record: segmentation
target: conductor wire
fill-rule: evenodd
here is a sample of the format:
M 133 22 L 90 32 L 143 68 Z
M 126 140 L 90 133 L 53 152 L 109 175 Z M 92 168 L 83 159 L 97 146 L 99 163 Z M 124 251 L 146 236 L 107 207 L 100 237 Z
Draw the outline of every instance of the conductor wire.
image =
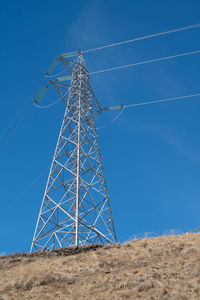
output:
M 6 134 L 15 122 L 21 113 L 28 104 L 30 101 L 30 99 L 28 99 L 17 112 L 13 119 L 11 120 L 7 127 L 1 135 L 0 138 L 0 141 Z
M 27 116 L 30 112 L 32 109 L 32 108 L 31 106 L 28 110 L 17 123 L 13 129 L 7 137 L 0 147 L 0 151 L 2 151 L 6 146 L 10 139 L 14 134 L 17 129 Z
M 50 105 L 41 106 L 37 104 L 34 102 L 33 101 L 33 105 L 37 107 L 38 108 L 39 108 L 43 109 L 48 108 L 55 105 L 56 104 L 62 100 L 69 92 L 69 89 L 64 95 L 59 98 L 54 102 L 49 104 Z
M 197 51 L 192 51 L 179 54 L 175 55 L 168 56 L 154 59 L 149 60 L 136 63 L 124 65 L 110 68 L 97 71 L 91 72 L 88 74 L 92 75 L 100 73 L 108 72 L 110 71 L 122 69 L 130 67 L 133 67 L 150 63 L 161 61 L 172 59 L 174 58 L 186 56 L 195 54 L 199 54 L 200 52 L 200 50 L 195 50 Z
M 111 121 L 100 127 L 97 127 L 96 130 L 98 130 L 102 129 L 106 127 L 112 123 L 117 120 L 124 111 L 125 107 L 122 108 L 122 109 Z
M 47 167 L 32 181 L 18 196 L 10 203 L 9 204 L 8 208 L 1 214 L 0 215 L 2 217 L 10 210 L 15 206 L 16 202 L 18 202 L 29 189 L 36 183 L 47 170 L 48 168 L 49 170 L 49 164 L 48 167 Z
M 200 24 L 189 25 L 191 26 L 180 27 L 172 30 L 164 31 L 162 32 L 149 35 L 143 36 L 120 42 L 107 45 L 86 50 L 82 51 L 82 53 L 87 53 L 112 47 L 129 43 L 152 38 L 160 36 L 162 36 L 173 33 L 184 31 L 191 29 L 197 28 L 200 27 Z
M 142 106 L 152 104 L 171 101 L 181 100 L 189 98 L 191 98 L 195 97 L 200 96 L 200 93 L 196 93 L 198 94 L 193 94 L 189 95 L 181 96 L 169 98 L 167 98 L 151 101 L 138 103 L 126 105 L 122 106 L 125 108 L 140 106 Z
M 65 69 L 60 72 L 56 74 L 52 75 L 47 75 L 45 72 L 45 77 L 49 78 L 50 77 L 55 77 L 65 72 L 66 71 L 68 70 Z
M 153 104 L 159 103 L 172 101 L 181 100 L 187 99 L 200 96 L 200 93 L 195 93 L 197 94 L 193 94 L 182 96 L 174 97 L 170 98 L 166 98 L 157 100 L 150 101 L 137 103 L 125 105 L 121 105 L 121 110 L 111 121 L 100 127 L 95 128 L 98 129 L 96 130 L 102 129 L 106 127 L 112 123 L 117 120 L 124 111 L 127 108 L 141 106 Z

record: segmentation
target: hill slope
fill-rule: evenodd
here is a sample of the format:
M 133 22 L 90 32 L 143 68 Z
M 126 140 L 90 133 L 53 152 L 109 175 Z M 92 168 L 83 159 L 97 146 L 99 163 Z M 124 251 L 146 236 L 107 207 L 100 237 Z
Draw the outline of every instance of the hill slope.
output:
M 28 299 L 53 300 L 58 299 L 62 300 L 71 299 L 132 299 L 165 300 L 169 299 L 184 300 L 200 299 L 200 234 L 187 234 L 189 235 L 171 236 L 164 236 L 155 238 L 136 240 L 122 244 L 99 246 L 92 246 L 76 248 L 64 248 L 48 253 L 19 254 L 6 256 L 0 256 L 0 300 L 18 300 Z

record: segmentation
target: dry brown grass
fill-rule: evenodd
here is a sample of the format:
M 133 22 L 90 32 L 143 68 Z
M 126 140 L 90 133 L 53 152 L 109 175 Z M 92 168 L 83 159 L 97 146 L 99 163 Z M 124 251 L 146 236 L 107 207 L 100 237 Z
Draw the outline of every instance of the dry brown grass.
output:
M 165 236 L 154 238 L 134 240 L 126 243 L 101 247 L 89 247 L 77 249 L 64 248 L 48 254 L 41 253 L 4 256 L 0 256 L 0 300 L 32 300 L 38 299 L 43 300 L 92 299 L 120 299 L 177 300 L 187 300 L 200 299 L 200 234 L 187 234 L 189 235 L 171 236 Z

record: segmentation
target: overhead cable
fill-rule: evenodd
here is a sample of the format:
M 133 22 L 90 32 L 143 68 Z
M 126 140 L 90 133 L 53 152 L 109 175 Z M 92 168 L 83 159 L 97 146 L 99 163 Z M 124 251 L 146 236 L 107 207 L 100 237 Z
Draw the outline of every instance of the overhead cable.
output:
M 47 167 L 32 181 L 18 196 L 14 198 L 12 202 L 10 202 L 6 210 L 0 214 L 1 218 L 5 215 L 6 215 L 9 210 L 11 210 L 16 203 L 17 202 L 21 199 L 26 192 L 36 183 L 47 170 L 48 168 L 49 170 L 49 164 L 48 167 Z
M 131 104 L 126 105 L 122 105 L 123 108 L 126 108 L 133 107 L 146 105 L 158 103 L 170 101 L 181 100 L 189 98 L 197 97 L 200 96 L 200 93 L 196 93 L 198 94 L 193 94 L 182 96 L 174 97 L 170 98 L 166 98 L 157 100 L 144 102 Z
M 167 98 L 166 98 L 155 100 L 143 102 L 131 104 L 125 105 L 114 106 L 115 110 L 120 110 L 120 111 L 111 121 L 100 127 L 95 128 L 98 129 L 96 130 L 102 129 L 106 127 L 112 123 L 117 120 L 124 111 L 127 108 L 141 106 L 153 104 L 158 103 L 171 101 L 182 100 L 189 98 L 197 97 L 200 96 L 200 93 L 195 93 L 197 94 L 193 94 L 182 96 Z M 103 111 L 112 111 L 113 109 L 112 105 L 111 107 L 107 107 L 102 110 Z
M 51 103 L 48 105 L 41 106 L 37 104 L 34 102 L 33 103 L 34 106 L 41 109 L 48 108 L 55 105 L 56 104 L 61 101 L 62 98 L 58 98 L 57 100 L 52 103 Z
M 4 137 L 15 122 L 24 109 L 28 104 L 30 101 L 30 99 L 28 99 L 20 108 L 15 115 L 8 125 L 7 127 L 3 132 L 0 137 L 0 140 Z
M 200 52 L 200 50 L 196 50 L 196 51 L 187 52 L 175 55 L 168 56 L 154 59 L 144 61 L 130 64 L 114 67 L 106 69 L 96 71 L 88 73 L 91 75 L 93 75 L 95 74 L 107 72 L 115 70 L 123 69 L 124 68 L 133 67 L 150 63 L 161 61 L 172 59 L 174 58 L 186 56 L 195 54 L 199 54 Z
M 99 50 L 116 46 L 129 43 L 152 38 L 169 34 L 183 31 L 200 27 L 200 24 L 194 24 L 189 26 L 181 27 L 171 30 L 161 32 L 154 34 L 143 36 L 137 38 L 131 39 L 124 41 L 107 45 L 82 51 L 80 52 L 85 53 L 96 51 Z
M 0 151 L 5 147 L 11 137 L 15 132 L 19 126 L 23 121 L 29 113 L 32 108 L 32 105 L 30 109 L 25 111 L 25 109 L 30 102 L 31 104 L 32 98 L 32 97 L 28 99 L 24 102 L 24 103 L 19 109 L 13 118 L 10 122 L 7 127 L 3 132 L 0 137 L 0 141 L 2 140 L 1 144 L 0 145 Z M 8 130 L 12 128 L 15 123 L 15 126 L 12 131 L 8 134 L 6 134 L 10 131 Z M 22 113 L 23 111 L 25 112 L 24 113 L 20 118 L 16 124 L 16 122 L 19 117 Z M 5 137 L 5 139 L 3 142 L 3 138 Z M 41 80 L 44 81 L 44 80 L 45 79 Z
M 47 78 L 51 77 L 55 77 L 67 71 L 66 70 L 65 68 L 64 70 L 61 70 L 63 71 L 56 73 L 58 74 L 50 75 L 48 75 L 45 71 L 45 77 L 49 77 Z
M 13 129 L 2 144 L 1 143 L 0 150 L 1 152 L 5 147 L 10 139 L 14 134 L 17 129 L 24 120 L 28 115 L 32 109 L 32 105 L 24 114 L 19 120 Z
M 37 107 L 37 108 L 41 108 L 41 109 L 45 108 L 49 108 L 49 107 L 53 106 L 62 100 L 68 93 L 70 89 L 68 89 L 68 91 L 62 96 L 56 100 L 52 103 L 48 104 L 50 105 L 41 106 L 37 104 L 34 102 L 33 101 L 33 105 Z
M 117 120 L 123 112 L 125 108 L 124 106 L 119 113 L 109 122 L 105 124 L 102 126 L 96 128 L 96 130 L 99 130 L 104 128 L 105 127 L 106 127 Z

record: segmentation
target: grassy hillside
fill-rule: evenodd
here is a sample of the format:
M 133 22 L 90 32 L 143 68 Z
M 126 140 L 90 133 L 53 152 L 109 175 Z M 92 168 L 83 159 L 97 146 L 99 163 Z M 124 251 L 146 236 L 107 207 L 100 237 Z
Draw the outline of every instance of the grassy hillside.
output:
M 134 240 L 126 243 L 106 246 L 94 246 L 75 248 L 64 248 L 47 253 L 20 254 L 5 256 L 0 256 L 0 300 L 15 300 L 32 299 L 49 300 L 59 299 L 63 300 L 70 299 L 131 299 L 166 300 L 170 299 L 177 300 L 187 300 L 200 299 L 200 234 L 187 234 L 189 235 L 171 236 L 164 236 L 160 237 Z

